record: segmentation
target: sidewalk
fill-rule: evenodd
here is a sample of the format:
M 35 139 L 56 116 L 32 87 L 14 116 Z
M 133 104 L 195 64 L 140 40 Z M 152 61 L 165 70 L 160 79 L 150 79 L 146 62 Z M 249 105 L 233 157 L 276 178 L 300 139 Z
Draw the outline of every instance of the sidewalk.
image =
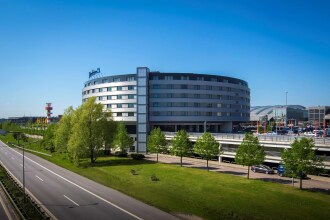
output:
M 242 165 L 227 163 L 220 163 L 217 161 L 209 161 L 209 171 L 230 174 L 238 176 L 247 177 L 247 167 Z M 327 177 L 308 175 L 310 179 L 306 180 L 303 180 L 303 188 L 312 190 L 317 191 L 321 191 L 330 194 L 330 178 Z M 272 174 L 272 175 L 260 173 L 255 173 L 250 170 L 250 179 L 257 179 L 270 182 L 275 182 L 287 185 L 292 185 L 292 178 L 285 177 L 281 177 L 276 174 Z M 206 170 L 206 160 L 187 157 L 183 157 L 183 166 L 186 167 L 197 168 Z M 159 154 L 159 162 L 171 164 L 175 164 L 180 165 L 180 157 L 162 154 Z M 156 154 L 150 154 L 146 155 L 146 159 L 156 161 Z M 294 179 L 294 187 L 299 187 L 298 179 Z

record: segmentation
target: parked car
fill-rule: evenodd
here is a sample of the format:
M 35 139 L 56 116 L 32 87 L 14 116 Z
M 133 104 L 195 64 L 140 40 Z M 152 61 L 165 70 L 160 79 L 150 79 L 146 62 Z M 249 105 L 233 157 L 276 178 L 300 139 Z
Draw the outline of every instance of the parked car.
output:
M 265 165 L 255 165 L 251 167 L 251 169 L 253 172 L 257 172 L 269 174 L 273 174 L 274 172 L 271 168 Z
M 277 169 L 277 171 L 278 175 L 282 177 L 285 176 L 289 176 L 289 175 L 285 173 L 285 169 L 284 165 L 280 164 Z M 307 179 L 307 175 L 304 173 L 303 172 L 302 177 L 303 179 Z
M 267 132 L 267 135 L 277 135 L 277 133 L 273 131 L 269 131 L 271 132 Z

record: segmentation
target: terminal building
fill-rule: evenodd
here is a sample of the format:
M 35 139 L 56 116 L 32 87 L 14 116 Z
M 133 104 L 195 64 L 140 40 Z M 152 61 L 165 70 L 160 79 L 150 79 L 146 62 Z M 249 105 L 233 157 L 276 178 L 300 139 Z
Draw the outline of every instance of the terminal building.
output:
M 151 71 L 146 67 L 138 67 L 136 73 L 106 76 L 98 76 L 99 74 L 90 73 L 90 79 L 86 82 L 82 91 L 82 102 L 91 97 L 96 97 L 98 103 L 102 103 L 105 109 L 112 110 L 114 121 L 122 121 L 126 124 L 128 131 L 132 134 L 136 134 L 136 139 L 135 152 L 146 153 L 147 136 L 149 131 L 154 127 L 160 127 L 163 131 L 174 132 L 184 128 L 188 132 L 204 132 L 205 130 L 214 133 L 232 132 L 233 125 L 244 122 L 249 122 L 250 118 L 250 90 L 246 81 L 240 79 L 224 76 L 204 74 L 182 73 L 166 73 L 155 71 Z
M 289 127 L 298 126 L 300 122 L 303 122 L 308 120 L 308 111 L 304 106 L 298 105 L 276 105 L 272 106 L 257 106 L 251 107 L 250 115 L 250 119 L 251 125 L 257 125 L 257 123 L 262 123 L 266 119 L 269 123 L 269 121 L 275 123 L 280 127 Z
M 316 107 L 309 107 L 308 110 L 308 118 L 309 122 L 313 125 L 315 129 L 320 129 L 329 128 L 330 122 L 330 106 L 318 106 Z

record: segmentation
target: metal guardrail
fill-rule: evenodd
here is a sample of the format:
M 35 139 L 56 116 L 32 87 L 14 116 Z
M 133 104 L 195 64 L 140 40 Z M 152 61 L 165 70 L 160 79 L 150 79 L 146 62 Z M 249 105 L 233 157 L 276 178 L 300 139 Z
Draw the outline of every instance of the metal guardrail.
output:
M 34 208 L 35 212 L 39 214 L 38 219 L 41 219 L 48 220 L 52 219 L 44 209 L 28 194 L 24 194 L 23 190 L 20 185 L 0 162 L 1 169 L 2 169 L 4 173 L 10 181 L 23 196 L 27 203 L 28 202 Z M 21 219 L 32 219 L 20 203 L 18 202 L 16 198 L 15 193 L 12 192 L 7 190 L 8 186 L 6 185 L 2 179 L 0 179 L 0 185 L 3 189 L 9 199 L 19 215 Z
M 295 139 L 299 140 L 305 137 L 313 139 L 315 145 L 323 145 L 330 148 L 330 138 L 317 137 L 313 137 L 300 135 L 301 136 L 295 135 L 263 135 L 259 134 L 258 137 L 259 141 L 264 142 L 270 142 L 287 144 L 291 144 Z M 239 142 L 243 140 L 245 136 L 244 134 L 221 133 L 220 133 L 212 133 L 216 140 L 222 140 L 239 141 Z M 191 140 L 195 140 L 203 134 L 204 133 L 188 133 Z M 164 132 L 167 138 L 171 138 L 175 136 L 176 132 Z

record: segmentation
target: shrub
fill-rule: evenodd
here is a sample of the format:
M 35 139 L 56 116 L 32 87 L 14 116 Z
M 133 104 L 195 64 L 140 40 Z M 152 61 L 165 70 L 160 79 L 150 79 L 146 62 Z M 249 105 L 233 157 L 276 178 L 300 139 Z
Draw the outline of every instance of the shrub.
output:
M 159 177 L 158 179 L 155 174 L 152 174 L 150 178 L 151 178 L 151 181 L 159 181 Z
M 115 151 L 115 156 L 122 157 L 127 157 L 127 155 L 128 155 L 126 151 L 117 151 L 116 153 Z
M 133 169 L 130 170 L 132 171 L 130 171 L 132 175 L 137 175 L 137 171 Z
M 135 160 L 141 160 L 146 157 L 142 154 L 137 153 L 133 153 L 132 155 L 131 153 L 131 157 Z

